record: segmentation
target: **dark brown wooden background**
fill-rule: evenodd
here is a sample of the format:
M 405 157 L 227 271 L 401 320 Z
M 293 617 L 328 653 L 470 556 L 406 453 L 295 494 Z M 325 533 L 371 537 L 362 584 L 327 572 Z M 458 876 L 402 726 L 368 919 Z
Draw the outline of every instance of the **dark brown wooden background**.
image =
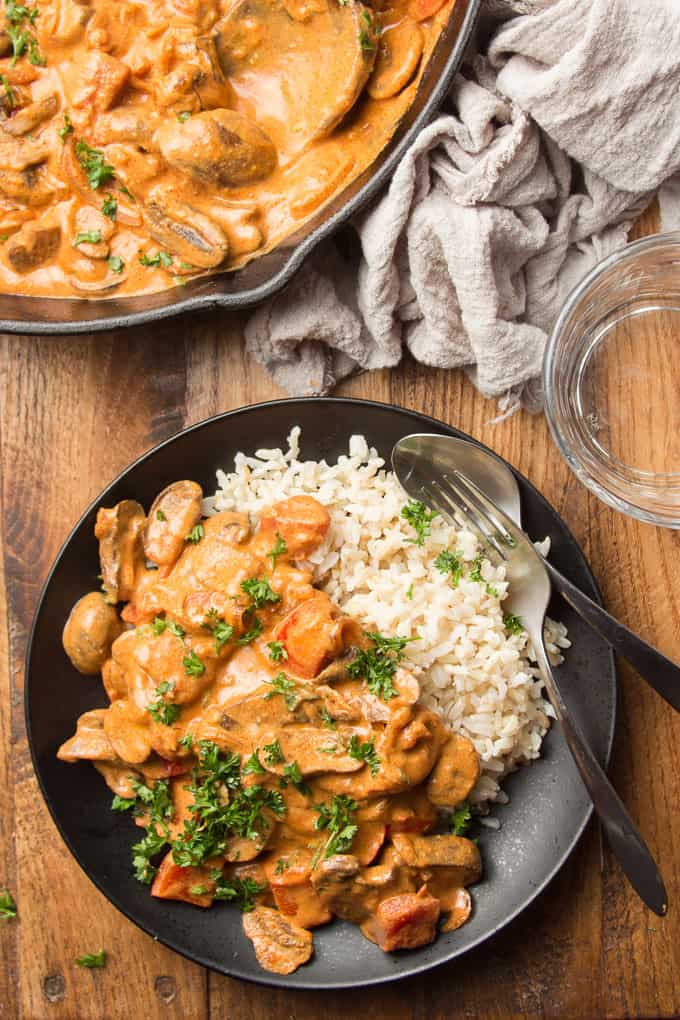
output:
M 44 339 L 9 337 L 0 338 L 1 555 L 0 560 L 0 889 L 8 885 L 18 902 L 18 920 L 0 922 L 0 1019 L 5 1020 L 218 1020 L 442 1020 L 446 1018 L 655 1018 L 680 1016 L 680 719 L 627 668 L 621 670 L 619 723 L 611 775 L 658 859 L 672 904 L 669 916 L 660 921 L 639 903 L 606 849 L 601 872 L 598 832 L 593 824 L 559 877 L 526 913 L 486 946 L 424 977 L 373 990 L 318 994 L 269 990 L 211 974 L 155 943 L 110 906 L 69 856 L 43 804 L 29 760 L 22 709 L 23 660 L 31 618 L 49 565 L 75 519 L 111 478 L 152 444 L 215 412 L 280 395 L 263 372 L 244 356 L 239 318 L 217 314 L 201 320 L 178 320 L 148 328 L 82 338 Z M 598 502 L 571 475 L 557 453 L 543 418 L 521 414 L 493 426 L 497 405 L 480 397 L 463 374 L 428 369 L 407 361 L 396 370 L 359 377 L 341 387 L 340 393 L 370 397 L 428 412 L 478 437 L 527 474 L 566 519 L 594 567 L 609 609 L 676 660 L 680 660 L 680 534 L 635 523 Z M 102 947 L 110 954 L 105 971 L 85 971 L 74 965 L 76 955 Z M 647 213 L 638 231 L 655 229 L 655 213 Z

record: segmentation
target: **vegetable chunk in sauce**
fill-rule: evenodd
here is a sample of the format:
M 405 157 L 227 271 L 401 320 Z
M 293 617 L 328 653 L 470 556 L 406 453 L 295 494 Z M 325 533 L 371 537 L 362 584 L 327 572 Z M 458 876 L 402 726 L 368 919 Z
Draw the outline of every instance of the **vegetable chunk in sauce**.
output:
M 0 293 L 53 297 L 100 298 L 155 292 L 184 284 L 188 278 L 237 267 L 276 246 L 374 162 L 412 102 L 429 56 L 449 18 L 456 0 L 250 0 L 190 2 L 118 0 L 40 0 L 28 5 L 6 2 L 0 54 Z M 100 221 L 84 230 L 83 221 Z
M 478 848 L 464 836 L 449 834 L 450 812 L 465 799 L 479 776 L 478 756 L 468 739 L 449 732 L 437 714 L 418 703 L 418 682 L 402 663 L 406 639 L 366 632 L 313 585 L 307 558 L 325 538 L 331 521 L 325 508 L 309 496 L 296 496 L 263 509 L 256 523 L 232 510 L 201 518 L 202 490 L 185 479 L 163 489 L 147 513 L 134 499 L 98 511 L 97 522 L 104 592 L 91 592 L 76 603 L 64 630 L 63 647 L 80 673 L 100 672 L 110 707 L 86 712 L 58 753 L 63 761 L 91 760 L 114 794 L 112 810 L 132 815 L 142 834 L 131 850 L 134 874 L 156 897 L 183 901 L 205 909 L 222 900 L 238 905 L 244 913 L 244 929 L 263 968 L 289 974 L 313 956 L 312 930 L 339 916 L 360 926 L 365 936 L 389 952 L 431 943 L 441 917 L 450 931 L 469 918 L 472 903 L 465 887 L 479 880 L 481 868 Z

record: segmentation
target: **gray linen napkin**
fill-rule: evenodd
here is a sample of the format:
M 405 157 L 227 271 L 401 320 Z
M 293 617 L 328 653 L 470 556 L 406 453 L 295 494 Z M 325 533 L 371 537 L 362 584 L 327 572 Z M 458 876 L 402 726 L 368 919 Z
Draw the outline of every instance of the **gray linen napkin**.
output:
M 598 260 L 625 244 L 631 224 L 661 186 L 661 209 L 669 227 L 680 227 L 680 0 L 487 0 L 486 16 L 496 25 L 485 53 L 472 54 L 454 83 L 445 110 L 422 132 L 397 169 L 387 192 L 352 224 L 360 240 L 360 256 L 343 255 L 336 240 L 316 250 L 286 291 L 258 308 L 246 325 L 247 348 L 283 388 L 294 394 L 322 394 L 353 370 L 391 367 L 399 362 L 405 345 L 422 363 L 449 368 L 464 367 L 483 395 L 502 397 L 501 408 L 541 407 L 539 375 L 546 336 L 568 291 Z

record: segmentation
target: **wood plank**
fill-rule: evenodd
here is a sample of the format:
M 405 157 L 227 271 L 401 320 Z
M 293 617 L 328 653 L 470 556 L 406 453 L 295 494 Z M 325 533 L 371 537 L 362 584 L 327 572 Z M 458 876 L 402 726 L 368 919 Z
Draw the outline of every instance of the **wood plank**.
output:
M 176 326 L 159 329 L 152 340 L 137 331 L 104 337 L 47 341 L 5 337 L 0 352 L 5 378 L 2 427 L 4 554 L 10 622 L 10 672 L 12 680 L 12 753 L 7 758 L 13 773 L 11 792 L 16 838 L 5 841 L 15 863 L 14 887 L 21 919 L 2 933 L 16 942 L 8 953 L 16 1001 L 8 1016 L 78 1020 L 187 1017 L 203 1020 L 207 1011 L 206 980 L 203 970 L 157 944 L 120 915 L 89 882 L 63 846 L 40 795 L 30 763 L 21 706 L 23 660 L 27 633 L 42 582 L 69 527 L 100 488 L 145 448 L 183 425 L 184 348 L 176 339 Z M 76 967 L 75 956 L 102 947 L 110 952 L 106 970 L 92 972 Z

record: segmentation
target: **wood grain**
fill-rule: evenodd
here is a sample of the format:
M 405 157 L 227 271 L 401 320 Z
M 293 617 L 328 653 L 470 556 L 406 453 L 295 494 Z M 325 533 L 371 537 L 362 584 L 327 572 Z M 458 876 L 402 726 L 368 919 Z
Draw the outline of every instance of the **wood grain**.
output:
M 32 614 L 50 562 L 83 507 L 127 463 L 157 441 L 213 413 L 280 395 L 263 370 L 244 355 L 241 318 L 220 315 L 116 334 L 76 339 L 3 338 L 0 342 L 0 534 L 3 540 L 0 561 L 0 887 L 10 886 L 19 904 L 19 920 L 0 923 L 0 1020 L 120 1020 L 182 1017 L 188 1020 L 289 1020 L 409 1020 L 482 1017 L 486 1020 L 675 1017 L 680 1016 L 680 927 L 677 904 L 680 893 L 680 724 L 669 708 L 626 667 L 621 670 L 620 712 L 611 776 L 657 856 L 668 887 L 672 912 L 659 921 L 636 900 L 607 849 L 600 872 L 600 840 L 592 825 L 569 862 L 540 899 L 492 942 L 431 974 L 386 988 L 319 995 L 261 988 L 207 973 L 160 946 L 118 915 L 71 860 L 42 802 L 30 764 L 22 713 L 23 658 Z M 407 359 L 397 370 L 359 376 L 342 385 L 340 392 L 399 404 L 440 417 L 487 443 L 528 475 L 565 518 L 589 558 L 613 613 L 680 661 L 680 583 L 677 573 L 680 534 L 641 525 L 608 509 L 577 483 L 557 454 L 544 419 L 522 413 L 494 425 L 498 406 L 478 395 L 463 374 L 424 368 Z M 73 958 L 102 946 L 110 952 L 104 971 L 81 971 Z M 639 223 L 639 233 L 651 232 L 656 224 L 653 210 Z

